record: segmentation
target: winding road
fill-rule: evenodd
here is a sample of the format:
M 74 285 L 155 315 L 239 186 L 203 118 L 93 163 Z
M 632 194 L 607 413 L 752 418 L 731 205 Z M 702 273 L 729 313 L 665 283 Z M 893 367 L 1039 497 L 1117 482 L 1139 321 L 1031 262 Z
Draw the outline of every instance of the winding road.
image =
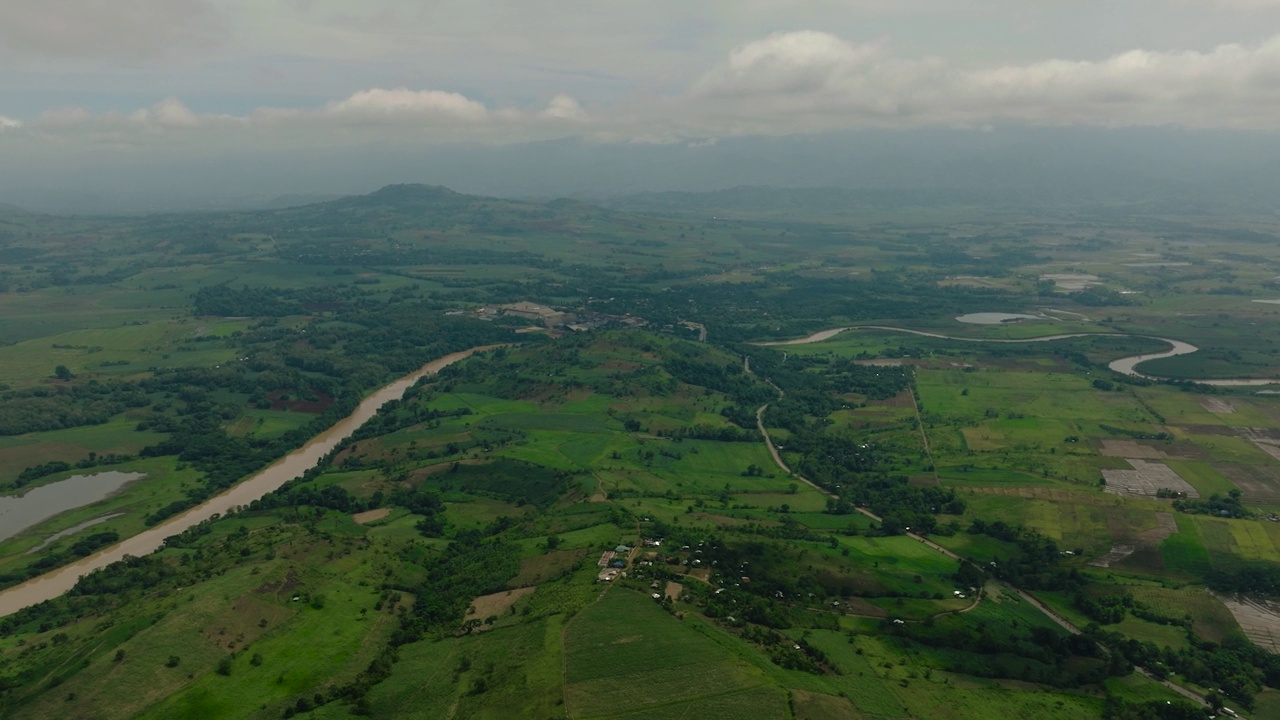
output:
M 756 343 L 762 346 L 782 346 L 810 344 L 828 340 L 846 331 L 857 330 L 877 330 L 903 333 L 926 337 L 955 341 L 985 343 L 1016 344 L 1038 342 L 1046 342 L 1085 337 L 1130 337 L 1156 340 L 1167 343 L 1171 346 L 1170 350 L 1127 357 L 1113 361 L 1107 366 L 1114 372 L 1156 381 L 1172 379 L 1144 374 L 1136 369 L 1139 364 L 1149 361 L 1195 353 L 1199 348 L 1187 342 L 1155 336 L 1126 333 L 1068 333 L 1017 339 L 968 337 L 954 336 L 893 326 L 865 325 L 834 328 L 817 332 L 807 337 L 783 341 Z M 1280 379 L 1237 378 L 1233 379 L 1189 379 L 1185 380 L 1201 384 L 1226 387 L 1261 386 L 1280 384 Z
M 350 436 L 386 403 L 398 399 L 421 378 L 432 374 L 477 352 L 496 348 L 502 345 L 477 347 L 444 356 L 375 391 L 363 400 L 352 413 L 289 454 L 254 475 L 199 505 L 104 550 L 0 592 L 0 617 L 12 614 L 22 609 L 57 597 L 70 590 L 84 575 L 130 556 L 144 556 L 162 548 L 166 539 L 182 532 L 214 516 L 227 513 L 261 498 L 316 465 L 343 440 Z
M 764 422 L 764 414 L 770 405 L 766 403 L 755 410 L 757 427 L 775 464 L 787 475 L 803 482 L 827 497 L 839 499 L 838 495 L 830 492 L 792 469 L 786 464 L 768 432 Z M 1080 635 L 1084 632 L 1073 623 L 1055 612 L 1029 593 L 1007 583 L 1003 583 L 1021 598 L 1071 634 Z M 1145 668 L 1135 665 L 1135 670 L 1144 676 L 1160 683 L 1181 696 L 1207 707 L 1209 703 L 1200 695 L 1185 687 L 1166 679 L 1159 678 Z M 971 561 L 922 535 L 908 531 L 905 535 L 942 554 L 961 563 Z M 769 343 L 774 345 L 801 344 L 829 339 L 849 328 L 842 328 L 820 332 L 803 340 L 778 343 Z M 947 611 L 934 616 L 960 612 L 967 612 L 978 606 L 984 593 L 980 591 L 970 606 L 958 611 Z M 854 507 L 857 512 L 877 522 L 883 522 L 882 518 L 866 508 Z M 943 338 L 947 336 L 889 327 L 878 327 L 876 329 L 893 330 Z M 1076 334 L 1047 337 L 1015 342 L 1042 341 L 1075 337 L 1088 334 Z M 1136 364 L 1155 357 L 1151 354 L 1122 359 Z M 780 400 L 786 393 L 768 378 L 761 378 L 778 392 Z M 744 358 L 744 371 L 752 375 L 748 358 Z M 1175 351 L 1167 354 L 1159 354 L 1160 358 L 1187 353 Z M 1167 340 L 1191 348 L 1188 352 L 1193 352 L 1197 349 L 1185 343 Z M 922 437 L 928 449 L 927 439 L 921 423 Z M 1105 652 L 1109 652 L 1106 647 L 1099 644 Z M 969 340 L 973 338 L 947 338 Z M 917 422 L 919 414 L 917 405 Z

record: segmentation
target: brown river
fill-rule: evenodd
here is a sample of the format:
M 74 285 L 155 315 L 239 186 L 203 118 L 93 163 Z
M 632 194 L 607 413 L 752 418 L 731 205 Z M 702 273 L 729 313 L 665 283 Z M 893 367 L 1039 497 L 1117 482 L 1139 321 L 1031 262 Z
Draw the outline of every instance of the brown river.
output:
M 83 575 L 129 556 L 144 556 L 162 548 L 165 539 L 188 529 L 217 514 L 224 514 L 259 499 L 313 467 L 342 441 L 351 435 L 389 401 L 398 399 L 421 378 L 432 374 L 477 352 L 499 347 L 495 345 L 474 348 L 442 357 L 376 391 L 364 399 L 350 415 L 310 440 L 307 444 L 219 495 L 152 528 L 81 560 L 0 592 L 0 616 L 6 616 L 24 608 L 56 597 L 70 590 Z

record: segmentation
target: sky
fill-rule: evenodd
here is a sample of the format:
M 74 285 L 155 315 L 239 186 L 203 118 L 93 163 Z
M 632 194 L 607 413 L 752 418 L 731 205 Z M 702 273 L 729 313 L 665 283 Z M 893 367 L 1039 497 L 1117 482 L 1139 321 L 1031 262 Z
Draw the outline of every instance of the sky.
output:
M 89 0 L 4 0 L 0 5 L 0 190 L 21 180 L 16 168 L 40 168 L 33 176 L 46 184 L 128 163 L 184 160 L 195 170 L 229 153 L 285 156 L 374 146 L 435 147 L 463 144 L 504 145 L 570 138 L 601 144 L 704 145 L 734 138 L 788 136 L 872 128 L 1159 127 L 1270 133 L 1280 129 L 1280 0 L 645 0 Z

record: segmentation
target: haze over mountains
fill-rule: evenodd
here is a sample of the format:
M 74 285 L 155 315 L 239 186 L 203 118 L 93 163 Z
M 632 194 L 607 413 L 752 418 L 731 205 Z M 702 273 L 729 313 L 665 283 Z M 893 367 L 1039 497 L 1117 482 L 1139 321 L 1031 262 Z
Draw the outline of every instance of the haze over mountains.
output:
M 685 144 L 602 144 L 575 138 L 516 145 L 373 146 L 293 155 L 229 155 L 201 160 L 126 161 L 105 154 L 73 171 L 57 167 L 0 168 L 0 200 L 30 210 L 49 213 L 100 214 L 283 207 L 311 203 L 403 182 L 441 184 L 465 193 L 524 198 L 576 197 L 593 201 L 667 191 L 703 192 L 743 186 L 856 189 L 867 202 L 891 205 L 976 204 L 1040 207 L 1086 204 L 1142 204 L 1148 209 L 1172 208 L 1202 212 L 1244 211 L 1274 213 L 1274 198 L 1280 194 L 1280 137 L 1272 133 L 1204 130 L 1004 127 L 986 130 L 864 130 L 821 135 L 737 139 Z M 618 206 L 639 210 L 655 203 L 669 208 L 672 198 L 630 198 Z M 809 193 L 799 206 L 848 202 L 849 197 L 829 192 L 820 199 Z

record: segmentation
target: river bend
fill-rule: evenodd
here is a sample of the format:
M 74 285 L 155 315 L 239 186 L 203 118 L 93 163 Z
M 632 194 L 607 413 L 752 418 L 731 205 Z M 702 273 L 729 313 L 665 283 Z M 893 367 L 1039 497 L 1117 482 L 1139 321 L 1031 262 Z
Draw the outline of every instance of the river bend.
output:
M 784 346 L 809 344 L 828 340 L 848 330 L 881 330 L 955 341 L 1008 344 L 1052 341 L 1094 336 L 1105 337 L 1111 336 L 1153 339 L 1169 344 L 1172 349 L 1156 353 L 1143 354 L 1122 358 L 1111 362 L 1108 366 L 1112 371 L 1132 376 L 1156 381 L 1172 379 L 1144 374 L 1135 368 L 1140 364 L 1148 361 L 1196 353 L 1200 348 L 1185 342 L 1162 337 L 1124 333 L 1069 333 L 1017 339 L 1001 339 L 953 336 L 892 326 L 867 325 L 835 328 L 820 331 L 806 337 L 791 340 L 759 343 L 768 346 Z M 1262 386 L 1280 384 L 1280 379 L 1202 379 L 1174 378 L 1214 386 Z

